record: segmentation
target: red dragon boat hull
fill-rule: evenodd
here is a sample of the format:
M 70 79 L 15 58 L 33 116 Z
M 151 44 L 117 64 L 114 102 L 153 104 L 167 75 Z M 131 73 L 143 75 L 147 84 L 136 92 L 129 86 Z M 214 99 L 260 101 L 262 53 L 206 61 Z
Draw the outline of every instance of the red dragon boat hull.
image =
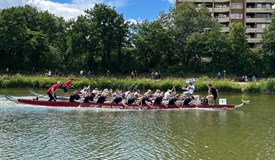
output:
M 145 109 L 149 110 L 164 109 L 178 109 L 182 108 L 197 109 L 220 109 L 224 108 L 228 109 L 237 108 L 243 105 L 245 104 L 243 103 L 239 105 L 228 104 L 224 105 L 186 105 L 182 106 L 170 105 L 169 106 L 163 105 L 150 106 L 144 105 L 145 106 L 129 105 L 118 104 L 104 103 L 101 104 L 97 103 L 80 103 L 76 102 L 56 101 L 47 101 L 39 100 L 21 99 L 19 98 L 15 100 L 17 103 L 26 104 L 43 106 L 58 107 L 75 107 L 94 108 L 108 108 L 127 109 Z

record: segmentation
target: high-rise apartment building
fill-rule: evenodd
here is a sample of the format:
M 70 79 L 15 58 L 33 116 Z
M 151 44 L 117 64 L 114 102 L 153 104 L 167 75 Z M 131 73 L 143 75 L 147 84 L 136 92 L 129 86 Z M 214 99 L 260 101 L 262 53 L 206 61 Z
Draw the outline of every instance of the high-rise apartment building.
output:
M 275 0 L 176 0 L 176 5 L 183 2 L 194 2 L 198 8 L 203 4 L 208 8 L 211 15 L 219 21 L 221 25 L 221 32 L 229 32 L 229 27 L 232 23 L 237 22 L 241 22 L 246 29 L 248 43 L 251 48 L 261 47 L 261 43 L 263 32 L 265 27 L 271 23 L 272 14 L 274 10 L 272 7 L 275 2 Z

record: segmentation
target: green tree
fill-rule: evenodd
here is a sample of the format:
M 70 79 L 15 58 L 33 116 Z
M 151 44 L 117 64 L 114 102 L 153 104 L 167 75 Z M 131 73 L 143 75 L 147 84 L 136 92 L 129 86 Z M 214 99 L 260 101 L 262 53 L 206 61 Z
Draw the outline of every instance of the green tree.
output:
M 275 73 L 275 66 L 274 62 L 275 58 L 275 23 L 275 12 L 273 12 L 272 19 L 271 23 L 270 24 L 265 30 L 263 34 L 263 41 L 262 39 L 263 44 L 262 49 L 263 47 L 263 59 L 266 65 L 266 70 L 265 68 L 267 74 L 271 74 L 274 75 Z
M 29 58 L 30 63 L 38 60 L 42 63 L 36 67 L 45 69 L 45 68 L 54 70 L 55 69 L 62 69 L 66 68 L 66 64 L 63 63 L 65 54 L 67 49 L 66 40 L 66 31 L 67 25 L 63 18 L 57 17 L 51 14 L 47 11 L 43 12 L 39 12 L 35 15 L 30 16 L 29 13 L 24 16 L 28 21 L 28 27 L 31 33 L 30 32 L 31 38 L 30 36 L 29 42 L 33 42 L 31 47 L 25 47 L 33 49 L 28 52 L 30 53 Z
M 12 70 L 17 69 L 23 64 L 26 57 L 25 56 L 22 52 L 21 50 L 21 46 L 24 46 L 24 43 L 28 34 L 27 31 L 27 23 L 23 17 L 21 16 L 19 10 L 14 7 L 9 9 L 1 10 L 0 17 L 0 36 L 1 42 L 0 40 L 1 60 L 1 65 L 4 67 L 8 67 Z M 19 56 L 20 58 L 21 61 L 19 61 Z
M 216 29 L 209 31 L 209 35 L 208 33 L 206 38 L 205 45 L 207 47 L 204 48 L 205 52 L 204 51 L 203 57 L 207 57 L 211 59 L 210 63 L 203 63 L 206 65 L 204 66 L 205 70 L 204 71 L 216 73 L 219 72 L 226 70 L 227 70 L 228 62 L 228 61 L 230 58 L 230 54 L 229 50 L 230 50 L 228 41 L 227 40 L 227 36 L 225 33 L 221 33 L 220 30 L 221 29 Z
M 114 8 L 110 8 L 110 7 L 104 4 L 96 4 L 93 8 L 86 10 L 84 16 L 79 16 L 76 22 L 72 24 L 71 37 L 71 44 L 73 45 L 72 54 L 77 55 L 81 55 L 76 62 L 82 62 L 81 64 L 84 68 L 92 70 L 106 71 L 108 69 L 115 71 L 119 71 L 122 66 L 118 59 L 122 57 L 122 49 L 126 43 L 128 31 L 128 23 L 124 21 L 123 16 L 117 13 Z M 111 67 L 115 65 L 120 67 L 117 68 Z
M 41 70 L 52 66 L 58 67 L 58 64 L 62 64 L 62 53 L 64 50 L 59 49 L 64 45 L 62 45 L 64 40 L 62 39 L 64 31 L 64 22 L 61 18 L 57 18 L 47 12 L 38 12 L 36 9 L 29 6 L 22 7 L 14 7 L 7 9 L 1 10 L 0 19 L 0 37 L 1 65 L 4 67 L 8 67 L 12 70 L 30 71 L 34 67 Z
M 230 47 L 230 52 L 231 52 L 230 56 L 228 60 L 227 70 L 231 72 L 232 73 L 247 74 L 248 70 L 249 66 L 250 68 L 250 64 L 248 61 L 250 49 L 247 43 L 247 40 L 245 32 L 245 28 L 244 28 L 242 23 L 233 23 L 231 27 L 230 28 L 228 36 L 228 40 Z
M 250 66 L 246 68 L 247 74 L 251 75 L 252 77 L 252 75 L 259 76 L 263 76 L 265 73 L 265 66 L 266 64 L 263 58 L 262 57 L 262 49 L 253 49 L 248 52 L 247 61 L 249 65 Z
M 173 19 L 172 23 L 173 25 L 173 32 L 175 39 L 175 56 L 180 60 L 184 70 L 188 71 L 192 70 L 196 72 L 203 72 L 201 69 L 201 63 L 200 58 L 205 55 L 206 49 L 206 43 L 210 31 L 215 29 L 219 27 L 217 21 L 212 18 L 209 12 L 205 6 L 200 7 L 202 8 L 196 9 L 195 3 L 185 2 L 187 3 L 182 3 L 176 6 L 177 7 L 171 11 Z
M 95 62 L 95 58 L 94 54 L 95 54 L 97 49 L 96 42 L 97 40 L 92 29 L 91 25 L 88 21 L 85 16 L 81 15 L 80 17 L 79 15 L 76 21 L 71 21 L 70 30 L 66 33 L 68 33 L 68 40 L 69 46 L 66 57 L 65 58 L 69 66 L 74 66 L 75 69 L 79 71 L 81 69 L 87 69 L 91 67 L 92 66 L 96 66 Z M 87 65 L 87 68 L 83 67 Z
M 96 4 L 93 9 L 87 10 L 84 12 L 88 15 L 86 15 L 86 18 L 91 21 L 94 26 L 93 30 L 96 36 L 98 49 L 97 54 L 101 59 L 101 70 L 104 70 L 103 71 L 108 69 L 118 71 L 119 67 L 117 70 L 111 66 L 118 65 L 120 64 L 114 64 L 113 57 L 118 56 L 120 56 L 121 50 L 126 38 L 128 30 L 128 23 L 125 23 L 125 22 L 122 15 L 117 13 L 114 8 L 111 8 L 106 5 L 102 4 Z
M 169 65 L 167 59 L 167 55 L 171 54 L 172 41 L 172 37 L 168 30 L 163 27 L 160 19 L 152 22 L 144 21 L 138 24 L 137 25 L 137 29 L 136 34 L 133 35 L 133 43 L 135 47 L 136 55 L 139 62 L 142 70 L 147 72 L 151 70 L 161 70 L 165 67 Z

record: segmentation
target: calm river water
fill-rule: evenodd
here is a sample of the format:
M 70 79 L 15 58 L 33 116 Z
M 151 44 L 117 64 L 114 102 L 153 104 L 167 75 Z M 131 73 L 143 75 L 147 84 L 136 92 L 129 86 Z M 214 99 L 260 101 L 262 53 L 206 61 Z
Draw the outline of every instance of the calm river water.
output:
M 220 98 L 226 98 L 228 103 L 239 103 L 241 98 L 249 99 L 251 103 L 240 108 L 229 110 L 224 109 L 220 110 L 176 110 L 154 111 L 131 111 L 73 108 L 60 108 L 38 107 L 16 104 L 0 96 L 0 160 L 13 159 L 50 159 L 54 160 L 59 159 L 113 159 L 124 159 L 122 160 L 137 159 L 187 159 L 238 160 L 275 160 L 275 105 L 274 100 L 275 96 L 267 95 L 224 95 L 220 92 Z M 0 95 L 8 94 L 18 96 L 29 96 L 28 90 L 8 90 L 0 89 Z

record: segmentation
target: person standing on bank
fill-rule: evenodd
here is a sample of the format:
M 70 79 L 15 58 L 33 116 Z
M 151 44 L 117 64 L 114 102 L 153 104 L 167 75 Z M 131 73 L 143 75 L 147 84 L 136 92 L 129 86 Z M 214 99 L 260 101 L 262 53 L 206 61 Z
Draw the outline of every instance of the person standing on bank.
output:
M 62 84 L 61 83 L 59 80 L 58 82 L 50 87 L 47 91 L 47 93 L 50 99 L 47 101 L 52 101 L 52 100 L 56 101 L 57 97 L 56 99 L 56 95 L 55 92 L 58 91 L 58 87 Z
M 64 84 L 63 82 L 62 88 L 65 94 L 65 96 L 67 96 L 68 88 L 73 88 L 73 86 L 71 84 L 73 80 L 74 79 L 71 79 L 67 80 Z
M 208 85 L 207 83 L 208 91 L 208 96 L 206 96 L 206 97 L 209 103 L 212 99 L 214 99 L 214 103 L 216 104 L 216 100 L 218 95 L 217 89 L 215 88 L 209 83 Z

